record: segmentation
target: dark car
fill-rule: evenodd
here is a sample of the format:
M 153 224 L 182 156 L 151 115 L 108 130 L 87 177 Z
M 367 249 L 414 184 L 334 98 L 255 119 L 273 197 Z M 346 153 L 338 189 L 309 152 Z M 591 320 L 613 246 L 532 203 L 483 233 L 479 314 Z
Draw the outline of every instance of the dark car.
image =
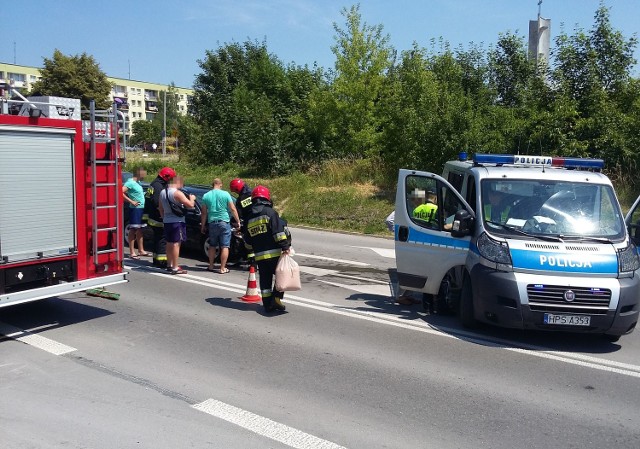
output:
M 200 185 L 189 185 L 181 189 L 186 195 L 193 194 L 196 196 L 195 207 L 192 209 L 186 209 L 185 219 L 187 230 L 187 240 L 182 245 L 182 249 L 195 255 L 204 260 L 208 260 L 208 251 L 209 247 L 208 236 L 208 228 L 203 235 L 200 226 L 202 213 L 201 204 L 204 194 L 210 190 L 210 186 Z M 246 252 L 241 236 L 236 235 L 232 239 L 229 258 L 229 263 L 242 263 L 246 258 Z M 152 248 L 153 232 L 148 227 L 143 228 L 145 248 Z M 128 245 L 128 234 L 129 228 L 125 217 L 125 241 Z M 145 190 L 149 187 L 147 183 L 142 183 Z M 125 206 L 125 216 L 127 211 Z

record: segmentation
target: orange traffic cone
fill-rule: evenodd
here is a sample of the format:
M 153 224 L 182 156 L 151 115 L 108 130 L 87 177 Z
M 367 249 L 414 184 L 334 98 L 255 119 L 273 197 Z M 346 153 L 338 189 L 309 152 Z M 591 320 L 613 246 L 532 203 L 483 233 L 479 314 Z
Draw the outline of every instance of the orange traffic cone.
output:
M 258 291 L 256 277 L 256 273 L 255 268 L 252 264 L 250 267 L 249 276 L 246 293 L 244 296 L 240 297 L 241 300 L 245 302 L 258 302 L 262 300 L 262 298 Z

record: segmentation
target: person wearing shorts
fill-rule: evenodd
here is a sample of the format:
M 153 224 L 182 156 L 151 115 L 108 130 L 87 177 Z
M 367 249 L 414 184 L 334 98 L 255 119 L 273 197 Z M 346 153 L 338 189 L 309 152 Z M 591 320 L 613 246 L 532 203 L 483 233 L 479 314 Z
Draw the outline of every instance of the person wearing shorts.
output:
M 214 262 L 216 258 L 216 248 L 220 248 L 220 268 L 219 273 L 224 274 L 230 272 L 226 266 L 229 254 L 229 250 L 231 239 L 231 231 L 230 219 L 232 215 L 239 229 L 240 221 L 233 197 L 226 191 L 222 189 L 222 181 L 218 178 L 214 178 L 212 185 L 212 189 L 203 196 L 202 204 L 201 225 L 201 231 L 204 235 L 207 229 L 206 226 L 208 222 L 209 240 L 210 246 L 208 254 L 209 258 L 209 262 L 208 271 L 214 271 Z
M 185 274 L 188 272 L 181 268 L 178 262 L 181 242 L 186 241 L 186 225 L 184 215 L 179 216 L 174 213 L 169 202 L 189 208 L 195 207 L 195 195 L 191 194 L 188 198 L 180 189 L 184 186 L 182 177 L 177 176 L 170 181 L 168 186 L 160 194 L 160 212 L 163 218 L 164 234 L 166 242 L 167 258 L 167 270 L 172 274 Z
M 137 260 L 141 256 L 148 256 L 151 255 L 144 250 L 143 237 L 143 227 L 147 226 L 143 222 L 143 215 L 145 204 L 145 197 L 143 189 L 140 183 L 146 175 L 146 171 L 142 168 L 137 168 L 131 178 L 126 181 L 122 188 L 124 202 L 129 204 L 128 240 L 130 251 L 130 257 Z M 137 244 L 138 253 L 134 250 Z

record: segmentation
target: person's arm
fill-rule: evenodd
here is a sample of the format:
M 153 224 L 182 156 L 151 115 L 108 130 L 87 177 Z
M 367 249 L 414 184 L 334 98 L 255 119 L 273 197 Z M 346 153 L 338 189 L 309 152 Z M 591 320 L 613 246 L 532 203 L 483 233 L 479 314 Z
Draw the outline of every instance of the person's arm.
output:
M 206 204 L 203 201 L 200 205 L 201 209 L 201 231 L 203 234 L 206 233 L 206 227 L 208 212 Z
M 174 200 L 179 203 L 189 208 L 194 208 L 195 206 L 195 195 L 191 194 L 190 194 L 188 198 L 187 197 L 182 191 L 178 190 L 177 189 L 174 193 Z
M 228 208 L 234 218 L 237 225 L 237 229 L 241 228 L 240 227 L 240 221 L 238 213 L 236 207 L 233 202 L 234 201 L 229 201 L 228 204 Z
M 126 185 L 122 187 L 123 197 L 124 200 L 134 206 L 138 206 L 140 202 L 132 200 L 127 194 L 128 188 Z
M 272 232 L 275 243 L 281 248 L 283 253 L 288 253 L 290 248 L 290 243 L 285 232 L 285 221 L 281 219 L 275 210 L 274 210 L 270 218 L 270 223 L 272 228 Z
M 161 200 L 162 196 L 160 193 L 158 196 L 158 208 L 160 215 L 160 217 L 164 218 L 164 211 L 163 204 Z

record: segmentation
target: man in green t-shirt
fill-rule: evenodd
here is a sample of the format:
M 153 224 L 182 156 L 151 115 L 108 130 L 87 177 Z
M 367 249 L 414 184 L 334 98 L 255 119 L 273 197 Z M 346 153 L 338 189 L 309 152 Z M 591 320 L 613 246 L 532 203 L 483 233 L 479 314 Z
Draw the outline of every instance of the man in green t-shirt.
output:
M 143 239 L 143 233 L 142 228 L 146 226 L 142 220 L 145 202 L 145 198 L 143 189 L 140 183 L 146 175 L 146 171 L 142 168 L 137 168 L 131 178 L 126 181 L 122 188 L 124 203 L 129 205 L 129 226 L 128 239 L 130 250 L 130 257 L 134 259 L 139 259 L 139 256 L 148 256 L 151 255 L 144 250 Z M 134 250 L 137 243 L 138 255 Z
M 215 178 L 212 184 L 213 189 L 206 193 L 203 197 L 201 206 L 202 210 L 201 219 L 201 232 L 206 234 L 206 226 L 208 222 L 209 240 L 210 246 L 208 255 L 209 259 L 208 271 L 214 271 L 214 263 L 216 256 L 216 248 L 220 247 L 220 273 L 223 274 L 230 272 L 226 266 L 229 254 L 229 250 L 231 239 L 231 230 L 230 219 L 232 215 L 239 229 L 240 221 L 233 197 L 226 191 L 222 189 L 222 182 L 219 178 Z

